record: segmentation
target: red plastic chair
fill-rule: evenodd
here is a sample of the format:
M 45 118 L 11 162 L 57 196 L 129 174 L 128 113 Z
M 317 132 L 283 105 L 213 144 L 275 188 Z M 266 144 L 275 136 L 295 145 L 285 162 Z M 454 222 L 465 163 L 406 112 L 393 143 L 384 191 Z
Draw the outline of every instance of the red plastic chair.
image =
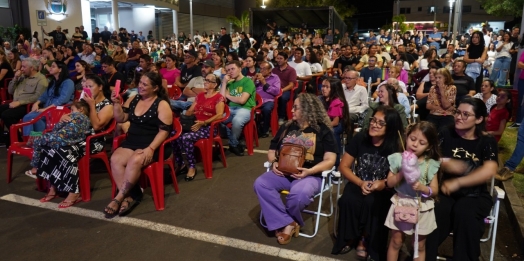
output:
M 198 148 L 201 154 L 202 160 L 204 167 L 204 172 L 207 179 L 212 179 L 213 164 L 212 164 L 214 152 L 218 149 L 220 152 L 224 168 L 226 168 L 227 164 L 223 146 L 221 137 L 218 130 L 221 123 L 228 119 L 230 115 L 229 107 L 226 104 L 224 107 L 224 115 L 221 119 L 213 121 L 210 125 L 210 135 L 208 138 L 199 140 L 194 143 L 194 146 Z M 216 144 L 219 147 L 215 147 Z
M 33 103 L 32 103 L 25 105 L 26 107 L 26 114 L 30 112 L 33 105 Z M 5 100 L 0 103 L 3 105 L 8 104 L 14 101 L 12 100 Z M 0 130 L 3 131 L 4 129 L 4 123 L 0 118 Z M 21 123 L 21 120 L 20 121 Z
M 65 114 L 70 113 L 70 109 L 62 106 L 50 108 L 43 112 L 31 121 L 15 124 L 10 127 L 10 137 L 11 143 L 8 150 L 7 157 L 7 183 L 11 183 L 13 154 L 24 156 L 32 159 L 33 155 L 33 147 L 27 147 L 26 144 L 29 137 L 24 137 L 24 142 L 18 142 L 18 132 L 25 126 L 32 125 L 43 117 L 46 117 L 46 127 L 45 131 L 50 131 L 54 126 L 60 120 L 61 116 Z
M 168 89 L 168 94 L 169 98 L 173 100 L 177 100 L 181 97 L 182 93 L 182 91 L 178 86 L 174 85 L 171 86 L 173 87 L 169 87 L 168 85 L 167 91 Z
M 257 130 L 255 120 L 255 111 L 260 108 L 262 104 L 261 102 L 255 105 L 251 110 L 251 113 L 250 120 L 244 125 L 243 130 L 244 138 L 245 138 L 248 155 L 253 155 L 254 151 L 254 143 L 256 143 L 256 146 L 259 146 L 258 139 Z M 233 124 L 229 123 L 227 125 L 230 129 L 232 125 Z M 257 100 L 257 96 L 260 97 L 257 93 L 255 98 Z M 261 97 L 260 100 L 261 101 Z
M 109 164 L 109 159 L 107 153 L 105 149 L 100 152 L 95 154 L 91 154 L 91 140 L 102 137 L 109 134 L 113 132 L 116 126 L 116 121 L 113 119 L 109 124 L 109 128 L 102 132 L 87 137 L 86 142 L 86 155 L 82 157 L 79 161 L 78 165 L 79 169 L 79 187 L 81 196 L 83 201 L 87 202 L 91 200 L 90 182 L 90 159 L 99 159 L 104 162 L 110 176 L 112 178 L 110 165 Z M 114 185 L 114 182 L 111 183 Z
M 142 174 L 148 177 L 150 182 L 152 194 L 154 201 L 156 210 L 160 211 L 164 209 L 165 205 L 164 200 L 164 165 L 169 165 L 171 171 L 171 175 L 173 182 L 173 184 L 176 194 L 179 194 L 179 190 L 172 158 L 170 157 L 164 161 L 164 154 L 165 146 L 171 146 L 171 142 L 176 139 L 181 135 L 182 131 L 182 127 L 178 119 L 174 118 L 173 121 L 173 128 L 175 131 L 175 135 L 165 140 L 160 147 L 159 152 L 159 156 L 158 161 L 150 163 L 150 164 L 142 169 Z M 112 182 L 112 196 L 115 197 L 116 193 L 116 185 L 113 180 L 112 173 L 110 173 Z M 124 134 L 114 138 L 118 140 L 116 143 L 118 146 L 125 138 L 127 134 Z
M 292 112 L 291 112 L 294 102 L 294 93 L 297 88 L 298 90 L 298 82 L 295 82 L 295 86 L 292 89 L 290 95 L 290 99 L 287 104 L 287 108 L 286 108 L 288 120 L 292 119 Z
M 9 97 L 11 96 L 13 96 L 8 93 L 8 86 L 10 82 L 13 78 L 7 78 L 5 79 L 4 80 L 4 86 L 0 88 L 0 97 L 1 101 L 5 101 L 12 98 Z
M 276 96 L 274 100 L 274 107 L 271 114 L 271 121 L 270 123 L 272 135 L 274 137 L 278 131 L 279 127 L 278 122 L 278 100 L 282 95 L 282 90 L 281 88 L 279 95 Z

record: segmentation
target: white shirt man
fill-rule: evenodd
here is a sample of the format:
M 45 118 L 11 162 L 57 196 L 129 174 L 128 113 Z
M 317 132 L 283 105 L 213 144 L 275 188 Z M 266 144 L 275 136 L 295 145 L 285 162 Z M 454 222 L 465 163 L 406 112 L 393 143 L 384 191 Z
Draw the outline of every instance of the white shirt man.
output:
M 307 81 L 311 80 L 312 76 L 311 68 L 309 64 L 309 63 L 302 61 L 302 58 L 304 54 L 302 49 L 298 47 L 295 51 L 295 60 L 288 63 L 291 67 L 295 69 L 297 76 L 297 80 L 303 81 Z
M 369 105 L 367 89 L 363 86 L 357 85 L 357 81 L 359 76 L 357 71 L 351 70 L 344 73 L 342 78 L 344 93 L 347 102 L 349 107 L 350 116 L 352 121 L 356 121 L 358 118 L 358 114 L 365 112 L 368 109 Z

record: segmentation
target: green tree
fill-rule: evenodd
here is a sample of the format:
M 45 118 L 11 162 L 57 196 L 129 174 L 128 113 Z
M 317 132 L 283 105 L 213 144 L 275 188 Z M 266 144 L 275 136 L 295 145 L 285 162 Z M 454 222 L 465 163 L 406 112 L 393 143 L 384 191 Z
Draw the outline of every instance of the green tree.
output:
M 248 12 L 247 10 L 243 12 L 240 18 L 231 15 L 226 17 L 226 21 L 233 24 L 234 25 L 240 29 L 241 29 L 242 32 L 247 32 L 249 24 L 250 18 L 249 10 Z
M 404 23 L 406 20 L 406 19 L 405 15 L 401 14 L 402 15 L 393 16 L 392 21 L 395 23 L 397 23 L 397 25 L 392 25 L 392 28 L 402 33 L 402 34 L 407 31 L 410 30 L 414 29 L 414 24 L 410 24 L 408 25 Z
M 524 0 L 478 0 L 481 4 L 484 10 L 489 14 L 497 16 L 513 15 L 514 16 L 521 17 L 524 3 Z

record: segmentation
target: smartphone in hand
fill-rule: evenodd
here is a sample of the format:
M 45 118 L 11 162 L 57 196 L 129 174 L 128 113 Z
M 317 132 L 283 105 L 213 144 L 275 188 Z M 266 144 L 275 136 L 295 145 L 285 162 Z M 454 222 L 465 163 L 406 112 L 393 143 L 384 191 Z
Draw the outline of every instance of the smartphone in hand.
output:
M 92 97 L 92 93 L 90 88 L 83 88 L 84 93 L 88 95 L 90 97 Z

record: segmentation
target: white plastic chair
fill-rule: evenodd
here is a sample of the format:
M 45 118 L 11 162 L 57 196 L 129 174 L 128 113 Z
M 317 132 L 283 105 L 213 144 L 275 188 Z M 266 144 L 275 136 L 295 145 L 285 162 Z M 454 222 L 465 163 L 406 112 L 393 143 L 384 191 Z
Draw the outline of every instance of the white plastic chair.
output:
M 312 234 L 299 233 L 299 235 L 305 237 L 309 238 L 313 238 L 317 234 L 319 226 L 320 217 L 330 217 L 334 211 L 334 207 L 332 193 L 333 184 L 332 179 L 334 177 L 340 178 L 340 174 L 334 167 L 330 170 L 324 171 L 323 170 L 322 175 L 321 191 L 314 196 L 314 198 L 318 198 L 318 206 L 316 211 L 313 211 L 305 209 L 302 212 L 315 215 L 316 220 L 315 223 L 315 228 Z M 329 200 L 330 204 L 329 208 L 329 212 L 322 212 L 323 197 L 324 193 L 328 193 Z M 267 228 L 267 227 L 263 219 L 263 214 L 261 210 L 260 217 L 260 223 L 263 227 Z M 267 171 L 270 171 L 271 166 L 271 162 L 265 162 L 263 166 L 267 168 Z M 290 191 L 284 190 L 279 193 L 287 195 Z M 340 184 L 338 184 L 338 189 L 340 188 Z
M 494 203 L 489 215 L 484 219 L 484 224 L 489 224 L 489 228 L 488 233 L 485 238 L 481 238 L 480 241 L 484 243 L 490 240 L 491 237 L 490 261 L 493 261 L 494 257 L 496 237 L 497 234 L 500 203 L 505 197 L 505 192 L 499 187 L 494 185 L 494 176 L 491 180 L 491 184 L 490 195 L 493 197 Z M 437 257 L 437 260 L 448 260 L 444 257 Z

